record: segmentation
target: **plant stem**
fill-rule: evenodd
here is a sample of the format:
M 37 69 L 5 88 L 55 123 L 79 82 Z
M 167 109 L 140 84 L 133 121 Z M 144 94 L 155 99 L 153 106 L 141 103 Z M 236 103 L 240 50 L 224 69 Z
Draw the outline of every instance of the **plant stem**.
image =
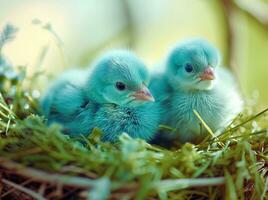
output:
M 192 187 L 203 187 L 219 185 L 224 185 L 225 183 L 225 178 L 223 177 L 214 177 L 212 178 L 204 178 L 188 179 L 166 180 L 160 181 L 154 184 L 153 183 L 153 187 L 160 191 L 164 191 L 166 192 L 174 190 L 178 190 L 187 188 Z

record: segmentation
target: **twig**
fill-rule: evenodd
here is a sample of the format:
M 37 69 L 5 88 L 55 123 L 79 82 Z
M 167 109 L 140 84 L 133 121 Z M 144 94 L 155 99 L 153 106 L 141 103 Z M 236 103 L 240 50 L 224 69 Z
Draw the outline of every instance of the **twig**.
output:
M 232 128 L 231 128 L 228 130 L 227 130 L 220 135 L 219 134 L 219 138 L 221 138 L 227 134 L 234 131 L 240 127 L 257 118 L 262 115 L 268 111 L 268 108 L 266 108 L 266 109 L 255 115 L 251 117 L 237 125 Z
M 38 193 L 42 195 L 45 193 L 46 187 L 46 183 L 41 183 L 41 184 L 38 190 Z
M 37 193 L 22 186 L 12 182 L 6 179 L 2 179 L 2 181 L 3 183 L 8 185 L 20 191 L 25 193 L 38 200 L 44 200 L 46 199 Z
M 247 134 L 245 134 L 234 136 L 229 137 L 228 140 L 235 139 L 243 137 L 246 137 L 253 136 L 265 133 L 267 133 L 267 132 L 266 128 L 265 130 L 262 130 L 260 131 Z
M 0 198 L 2 198 L 6 196 L 16 190 L 17 189 L 13 187 L 13 188 L 9 190 L 0 196 Z M 19 185 L 23 186 L 26 185 L 31 182 L 33 181 L 30 179 L 28 180 L 27 180 Z
M 82 188 L 87 188 L 94 187 L 99 179 L 94 180 L 86 178 L 80 177 L 74 177 L 72 176 L 48 173 L 35 169 L 21 165 L 12 161 L 0 157 L 0 166 L 4 168 L 12 171 L 12 173 L 18 174 L 22 176 L 32 178 L 32 180 L 45 182 L 50 184 L 57 185 L 72 186 Z

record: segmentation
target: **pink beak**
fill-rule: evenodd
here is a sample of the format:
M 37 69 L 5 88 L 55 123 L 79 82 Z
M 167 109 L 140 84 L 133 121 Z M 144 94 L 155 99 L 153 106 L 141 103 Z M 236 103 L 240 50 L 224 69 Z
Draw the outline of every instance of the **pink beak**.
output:
M 147 101 L 149 101 L 154 102 L 155 100 L 154 98 L 147 87 L 144 85 L 141 90 L 138 91 L 131 95 L 131 96 L 135 97 L 136 100 Z
M 201 79 L 199 80 L 214 80 L 215 78 L 214 69 L 211 67 L 209 66 L 206 68 L 205 69 L 199 78 Z

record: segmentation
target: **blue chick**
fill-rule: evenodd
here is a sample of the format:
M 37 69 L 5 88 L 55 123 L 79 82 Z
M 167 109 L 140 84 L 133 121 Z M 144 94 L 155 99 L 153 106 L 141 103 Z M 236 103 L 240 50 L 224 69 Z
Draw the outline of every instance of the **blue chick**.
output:
M 44 97 L 42 103 L 43 112 L 48 119 L 49 124 L 56 122 L 63 126 L 66 133 L 72 136 L 81 134 L 86 135 L 90 133 L 95 126 L 102 130 L 102 140 L 113 142 L 117 140 L 118 136 L 124 132 L 135 138 L 141 138 L 147 141 L 151 140 L 158 127 L 160 116 L 160 108 L 154 102 L 154 98 L 147 87 L 149 80 L 149 74 L 144 64 L 131 52 L 124 50 L 115 50 L 101 57 L 95 64 L 91 70 L 77 70 L 68 72 L 64 74 L 53 84 Z
M 229 71 L 220 67 L 220 56 L 218 50 L 204 39 L 191 39 L 178 44 L 169 54 L 166 61 L 166 70 L 163 79 L 167 79 L 167 84 L 171 87 L 171 91 L 169 94 L 168 100 L 165 100 L 163 105 L 168 113 L 166 123 L 175 128 L 175 136 L 179 137 L 180 142 L 196 142 L 203 138 L 207 134 L 207 130 L 202 126 L 194 111 L 195 109 L 213 132 L 219 131 L 230 123 L 238 113 L 242 111 L 243 103 L 239 94 L 235 80 Z

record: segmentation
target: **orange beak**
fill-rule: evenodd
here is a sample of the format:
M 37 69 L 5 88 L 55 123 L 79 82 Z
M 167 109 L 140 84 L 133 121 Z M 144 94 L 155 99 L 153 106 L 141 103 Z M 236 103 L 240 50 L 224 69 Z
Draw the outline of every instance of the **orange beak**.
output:
M 147 87 L 144 85 L 141 90 L 138 91 L 131 95 L 131 96 L 135 97 L 135 100 L 147 101 L 154 102 L 155 100 L 154 98 Z
M 206 68 L 205 69 L 199 78 L 201 79 L 199 80 L 214 80 L 215 78 L 214 69 L 211 67 L 209 66 Z

